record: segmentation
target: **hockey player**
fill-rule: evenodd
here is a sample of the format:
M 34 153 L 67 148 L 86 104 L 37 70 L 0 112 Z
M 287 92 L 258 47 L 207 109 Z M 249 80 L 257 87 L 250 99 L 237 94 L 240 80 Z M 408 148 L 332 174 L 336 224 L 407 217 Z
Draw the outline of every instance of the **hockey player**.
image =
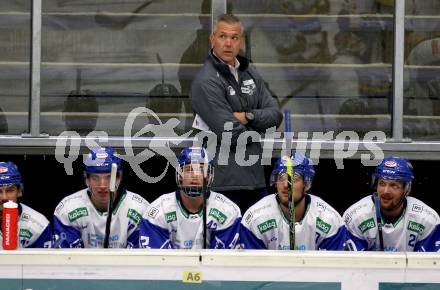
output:
M 414 176 L 412 166 L 407 160 L 397 157 L 387 157 L 378 165 L 373 175 L 372 184 L 378 192 L 362 199 L 347 209 L 343 216 L 348 230 L 348 237 L 347 246 L 351 250 L 365 251 L 369 250 L 386 251 L 438 251 L 440 247 L 440 219 L 438 214 L 431 208 L 416 198 L 408 197 Z
M 292 160 L 294 189 L 293 191 L 295 210 L 295 249 L 300 250 L 343 250 L 346 237 L 346 233 L 342 219 L 338 212 L 319 197 L 309 194 L 315 172 L 309 159 L 296 152 L 292 157 L 285 156 L 277 160 L 271 176 L 271 184 L 276 186 L 277 193 L 266 196 L 246 211 L 241 222 L 240 241 L 241 246 L 248 249 L 290 250 L 290 240 L 289 229 L 290 217 L 288 203 L 288 193 L 290 186 L 288 172 L 288 158 Z
M 109 248 L 131 248 L 138 243 L 139 226 L 143 213 L 147 210 L 148 202 L 138 194 L 118 188 L 122 177 L 121 159 L 117 155 L 112 148 L 99 148 L 91 151 L 85 161 L 84 177 L 87 188 L 66 197 L 57 205 L 54 215 L 54 224 L 55 238 L 54 247 L 69 248 L 102 248 L 105 235 L 106 222 L 108 213 L 109 193 L 109 186 L 112 163 L 116 164 L 118 168 L 116 182 L 116 188 L 113 203 L 113 207 L 109 239 Z
M 140 247 L 145 248 L 202 249 L 205 243 L 207 248 L 216 249 L 227 249 L 234 248 L 238 239 L 238 233 L 241 217 L 241 213 L 239 207 L 223 195 L 209 190 L 214 177 L 212 164 L 203 148 L 195 147 L 184 148 L 178 158 L 180 170 L 176 170 L 176 181 L 179 189 L 175 192 L 162 195 L 151 204 L 143 219 L 140 231 Z
M 18 246 L 20 248 L 51 248 L 52 234 L 50 224 L 46 217 L 22 203 L 18 203 L 19 218 L 18 225 L 18 237 L 19 241 Z M 17 203 L 18 198 L 22 196 L 23 190 L 21 175 L 16 165 L 11 162 L 0 162 L 0 223 L 1 225 L 3 204 L 9 200 Z M 0 250 L 2 246 L 2 235 L 0 229 Z

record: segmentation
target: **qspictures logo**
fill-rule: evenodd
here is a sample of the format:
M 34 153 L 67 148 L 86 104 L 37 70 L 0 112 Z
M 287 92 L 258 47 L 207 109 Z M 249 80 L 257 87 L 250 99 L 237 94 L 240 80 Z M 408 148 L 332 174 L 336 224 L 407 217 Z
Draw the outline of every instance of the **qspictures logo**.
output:
M 280 156 L 279 152 L 275 154 L 274 140 L 282 140 L 281 156 L 290 155 L 292 149 L 305 154 L 308 150 L 310 158 L 316 166 L 319 162 L 321 147 L 324 142 L 331 141 L 333 145 L 332 152 L 336 166 L 339 170 L 344 168 L 344 159 L 355 156 L 362 145 L 363 149 L 359 157 L 364 166 L 377 166 L 384 157 L 384 153 L 377 144 L 386 140 L 385 132 L 378 131 L 372 131 L 365 134 L 362 140 L 355 131 L 344 131 L 335 135 L 334 131 L 324 132 L 299 132 L 295 134 L 291 132 L 282 136 L 282 132 L 278 132 L 275 127 L 268 128 L 265 132 L 259 133 L 255 131 L 244 131 L 238 137 L 232 135 L 233 126 L 232 122 L 225 122 L 222 134 L 218 136 L 212 132 L 200 131 L 192 138 L 193 129 L 181 135 L 176 134 L 176 130 L 180 122 L 177 118 L 170 118 L 164 123 L 153 110 L 143 107 L 134 108 L 128 115 L 124 125 L 123 150 L 125 154 L 117 154 L 120 158 L 127 162 L 138 177 L 146 183 L 157 183 L 165 176 L 170 165 L 181 175 L 181 171 L 176 155 L 172 148 L 177 147 L 184 141 L 192 141 L 192 147 L 201 147 L 206 139 L 208 155 L 212 158 L 216 155 L 216 162 L 220 165 L 227 165 L 231 162 L 235 162 L 239 166 L 251 166 L 258 163 L 262 165 L 271 165 L 272 158 Z M 105 146 L 110 141 L 107 132 L 101 131 L 93 131 L 83 138 L 76 131 L 64 131 L 58 136 L 55 151 L 55 159 L 64 165 L 64 169 L 68 175 L 73 175 L 73 162 L 78 158 L 81 146 L 84 146 L 91 150 Z M 163 156 L 167 161 L 165 168 L 156 176 L 149 175 L 141 169 L 141 164 L 155 156 Z M 134 124 L 139 117 L 144 123 L 146 119 L 155 119 L 155 124 L 148 123 L 141 129 L 132 135 Z M 246 151 L 250 143 L 262 143 L 262 154 L 250 154 Z M 135 155 L 132 142 L 135 140 L 142 141 L 145 149 Z M 302 141 L 297 144 L 296 148 L 292 148 L 292 143 L 295 136 Z M 140 138 L 148 133 L 154 137 Z M 83 157 L 83 163 L 86 159 L 86 153 Z

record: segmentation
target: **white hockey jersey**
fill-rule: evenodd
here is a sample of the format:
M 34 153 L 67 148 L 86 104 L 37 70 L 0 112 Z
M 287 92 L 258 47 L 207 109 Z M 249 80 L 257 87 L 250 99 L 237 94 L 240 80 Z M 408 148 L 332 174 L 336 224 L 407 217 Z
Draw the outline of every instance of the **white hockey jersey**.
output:
M 102 248 L 104 242 L 106 223 L 108 213 L 103 213 L 95 208 L 88 194 L 88 190 L 84 189 L 64 198 L 58 205 L 55 210 L 54 219 L 54 230 L 55 238 L 54 247 L 67 248 Z M 142 216 L 147 209 L 149 204 L 146 200 L 139 195 L 128 191 L 123 191 L 121 197 L 116 200 L 111 222 L 109 242 L 109 248 L 130 248 L 138 243 L 139 226 L 142 219 Z
M 203 249 L 203 211 L 192 215 L 181 205 L 179 192 L 172 192 L 161 196 L 152 203 L 144 216 L 140 230 L 140 235 L 139 246 L 143 248 Z M 212 191 L 207 201 L 207 246 L 212 249 L 226 249 L 235 248 L 238 238 L 238 234 L 241 217 L 241 213 L 239 207 L 234 203 L 223 195 Z
M 52 233 L 51 229 L 50 224 L 46 217 L 40 213 L 20 202 L 19 207 L 18 236 L 19 241 L 18 248 L 50 248 L 52 240 Z M 0 249 L 2 249 L 2 233 L 0 230 Z
M 403 214 L 394 224 L 383 224 L 382 228 L 384 248 L 385 251 L 439 251 L 440 247 L 440 221 L 439 216 L 434 210 L 418 199 L 411 197 L 407 197 L 405 203 L 405 208 Z M 376 215 L 373 197 L 370 195 L 362 199 L 347 209 L 343 216 L 348 232 L 349 239 L 346 244 L 350 250 L 360 251 L 369 250 L 380 250 L 380 245 L 378 235 L 378 231 Z
M 247 210 L 242 219 L 240 233 L 240 245 L 246 249 L 290 250 L 289 222 L 284 215 L 275 194 L 271 194 L 263 198 Z M 320 198 L 310 194 L 306 194 L 306 208 L 304 217 L 302 220 L 295 223 L 295 248 L 298 250 L 343 250 L 346 237 L 346 231 L 340 214 L 327 203 Z

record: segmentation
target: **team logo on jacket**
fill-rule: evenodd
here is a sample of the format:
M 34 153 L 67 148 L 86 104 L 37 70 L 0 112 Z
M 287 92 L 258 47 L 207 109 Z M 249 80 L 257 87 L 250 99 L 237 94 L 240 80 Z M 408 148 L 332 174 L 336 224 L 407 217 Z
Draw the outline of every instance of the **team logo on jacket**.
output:
M 420 234 L 424 231 L 425 227 L 421 224 L 414 222 L 410 220 L 408 224 L 408 225 L 407 229 L 417 233 Z
M 217 209 L 216 208 L 212 208 L 209 213 L 209 216 L 211 216 L 215 218 L 219 223 L 223 225 L 227 219 L 227 216 Z
M 317 229 L 321 230 L 323 233 L 328 234 L 331 228 L 331 225 L 325 222 L 321 219 L 318 217 L 316 221 L 316 225 Z
M 234 96 L 236 93 L 236 92 L 232 86 L 228 86 L 228 92 L 230 96 Z
M 276 220 L 275 219 L 271 219 L 267 221 L 263 223 L 262 223 L 257 226 L 260 233 L 262 234 L 270 230 L 277 228 Z
M 170 223 L 177 220 L 177 218 L 176 211 L 171 212 L 165 213 L 165 219 L 167 223 Z
M 375 222 L 373 218 L 369 218 L 371 219 L 366 220 L 360 224 L 359 223 L 358 229 L 362 232 L 360 233 L 365 233 L 366 231 L 375 227 L 376 226 Z
M 88 213 L 87 208 L 83 207 L 82 208 L 78 208 L 68 213 L 68 217 L 70 222 L 72 222 L 82 217 L 87 216 L 88 216 Z
M 243 82 L 243 86 L 241 87 L 241 91 L 243 94 L 252 95 L 253 95 L 256 89 L 256 86 L 252 78 L 248 80 L 244 80 Z

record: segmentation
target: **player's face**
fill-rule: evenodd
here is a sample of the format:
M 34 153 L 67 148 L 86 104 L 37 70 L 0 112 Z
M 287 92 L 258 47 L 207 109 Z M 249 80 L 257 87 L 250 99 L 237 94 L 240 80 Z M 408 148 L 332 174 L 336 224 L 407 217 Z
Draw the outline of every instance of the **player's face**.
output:
M 194 163 L 190 164 L 186 164 L 183 166 L 182 179 L 182 186 L 187 187 L 194 187 L 203 186 L 204 178 L 204 165 L 202 164 L 197 163 Z
M 109 194 L 110 179 L 111 173 L 93 173 L 95 174 L 90 174 L 87 180 L 93 201 L 98 204 L 108 204 Z M 116 189 L 118 188 L 120 181 L 120 177 L 116 177 Z
M 288 175 L 285 173 L 280 173 L 277 179 L 276 186 L 277 190 L 280 200 L 283 205 L 288 206 L 288 191 L 290 186 L 288 178 Z M 301 199 L 303 194 L 304 194 L 305 184 L 301 175 L 297 174 L 294 174 L 293 181 L 294 179 L 294 201 L 295 203 Z
M 385 212 L 389 211 L 393 211 L 402 207 L 403 207 L 402 199 L 404 194 L 405 188 L 404 184 L 402 182 L 395 180 L 379 179 L 377 186 L 377 191 L 379 195 L 381 203 L 381 209 Z
M 231 24 L 221 21 L 217 23 L 215 32 L 210 36 L 211 45 L 216 56 L 223 60 L 226 64 L 235 65 L 235 58 L 244 44 L 244 38 L 242 34 L 241 27 L 240 23 Z
M 21 194 L 21 189 L 16 185 L 3 185 L 5 186 L 0 186 L 0 210 L 4 209 L 3 208 L 3 204 L 8 201 L 10 200 L 14 202 L 18 202 L 17 201 L 18 196 Z

